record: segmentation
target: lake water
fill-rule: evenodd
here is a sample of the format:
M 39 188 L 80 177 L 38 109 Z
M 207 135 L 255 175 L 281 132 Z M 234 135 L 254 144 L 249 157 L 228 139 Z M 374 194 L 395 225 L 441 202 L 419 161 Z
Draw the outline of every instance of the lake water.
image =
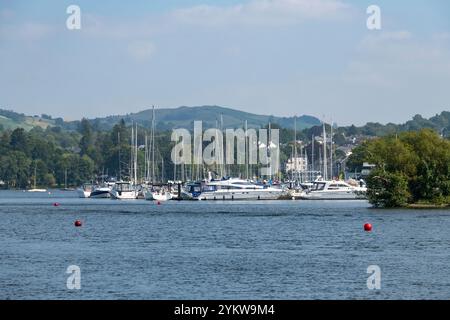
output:
M 0 191 L 0 299 L 361 299 L 450 299 L 450 210 L 374 210 L 364 201 L 334 202 L 330 201 L 206 202 L 171 201 L 160 205 L 147 201 L 117 201 L 106 199 L 77 199 L 75 193 L 54 191 L 50 194 Z M 66 270 L 69 265 L 78 265 L 81 271 L 81 290 L 69 290 L 66 286 L 67 277 Z M 381 290 L 369 290 L 367 286 L 367 267 L 375 264 L 381 268 Z M 373 231 L 369 233 L 362 231 L 365 222 L 373 223 Z M 73 227 L 76 219 L 84 221 L 81 228 Z M 59 207 L 52 206 L 55 201 L 61 203 Z

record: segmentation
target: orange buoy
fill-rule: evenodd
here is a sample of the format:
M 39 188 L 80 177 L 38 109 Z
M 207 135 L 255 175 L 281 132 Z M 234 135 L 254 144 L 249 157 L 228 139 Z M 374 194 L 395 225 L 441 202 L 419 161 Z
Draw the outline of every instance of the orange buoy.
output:
M 364 224 L 364 230 L 367 232 L 371 232 L 372 230 L 372 224 L 368 223 Z
M 53 206 L 57 207 L 61 205 L 57 202 L 56 202 L 52 204 L 54 205 Z
M 76 220 L 74 223 L 75 227 L 81 227 L 82 226 L 82 222 L 80 220 Z

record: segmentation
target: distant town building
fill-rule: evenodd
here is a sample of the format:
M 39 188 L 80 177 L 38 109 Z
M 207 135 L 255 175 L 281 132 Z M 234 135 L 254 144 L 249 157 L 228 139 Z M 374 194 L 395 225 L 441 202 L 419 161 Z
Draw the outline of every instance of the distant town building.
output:
M 295 157 L 297 158 L 291 157 L 293 158 L 289 158 L 287 162 L 285 167 L 287 173 L 303 173 L 307 171 L 308 169 L 308 162 L 306 157 Z

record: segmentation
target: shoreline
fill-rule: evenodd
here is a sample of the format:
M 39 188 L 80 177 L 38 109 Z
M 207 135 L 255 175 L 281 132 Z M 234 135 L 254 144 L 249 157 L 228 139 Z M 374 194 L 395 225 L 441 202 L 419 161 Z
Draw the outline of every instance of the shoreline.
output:
M 430 204 L 416 203 L 414 204 L 409 204 L 405 206 L 405 208 L 412 209 L 450 209 L 450 204 L 443 204 L 439 205 L 435 204 Z

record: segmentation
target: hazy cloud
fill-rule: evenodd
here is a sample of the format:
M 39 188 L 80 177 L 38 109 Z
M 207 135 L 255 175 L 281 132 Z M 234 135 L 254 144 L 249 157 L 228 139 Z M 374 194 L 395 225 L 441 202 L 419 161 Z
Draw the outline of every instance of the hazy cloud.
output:
M 35 22 L 27 22 L 17 25 L 13 25 L 11 24 L 0 28 L 0 37 L 2 37 L 14 40 L 18 40 L 33 41 L 40 40 L 45 37 L 50 35 L 53 31 L 52 27 L 46 24 Z
M 179 9 L 174 11 L 171 15 L 179 22 L 203 25 L 233 25 L 238 24 L 257 25 L 290 24 L 312 19 L 330 19 L 341 18 L 348 15 L 350 6 L 338 0 L 253 0 L 249 2 L 230 6 L 202 5 Z
M 155 51 L 155 47 L 152 42 L 146 41 L 136 41 L 131 43 L 130 43 L 128 47 L 128 52 L 135 60 L 140 61 L 144 61 L 148 60 L 154 53 Z

